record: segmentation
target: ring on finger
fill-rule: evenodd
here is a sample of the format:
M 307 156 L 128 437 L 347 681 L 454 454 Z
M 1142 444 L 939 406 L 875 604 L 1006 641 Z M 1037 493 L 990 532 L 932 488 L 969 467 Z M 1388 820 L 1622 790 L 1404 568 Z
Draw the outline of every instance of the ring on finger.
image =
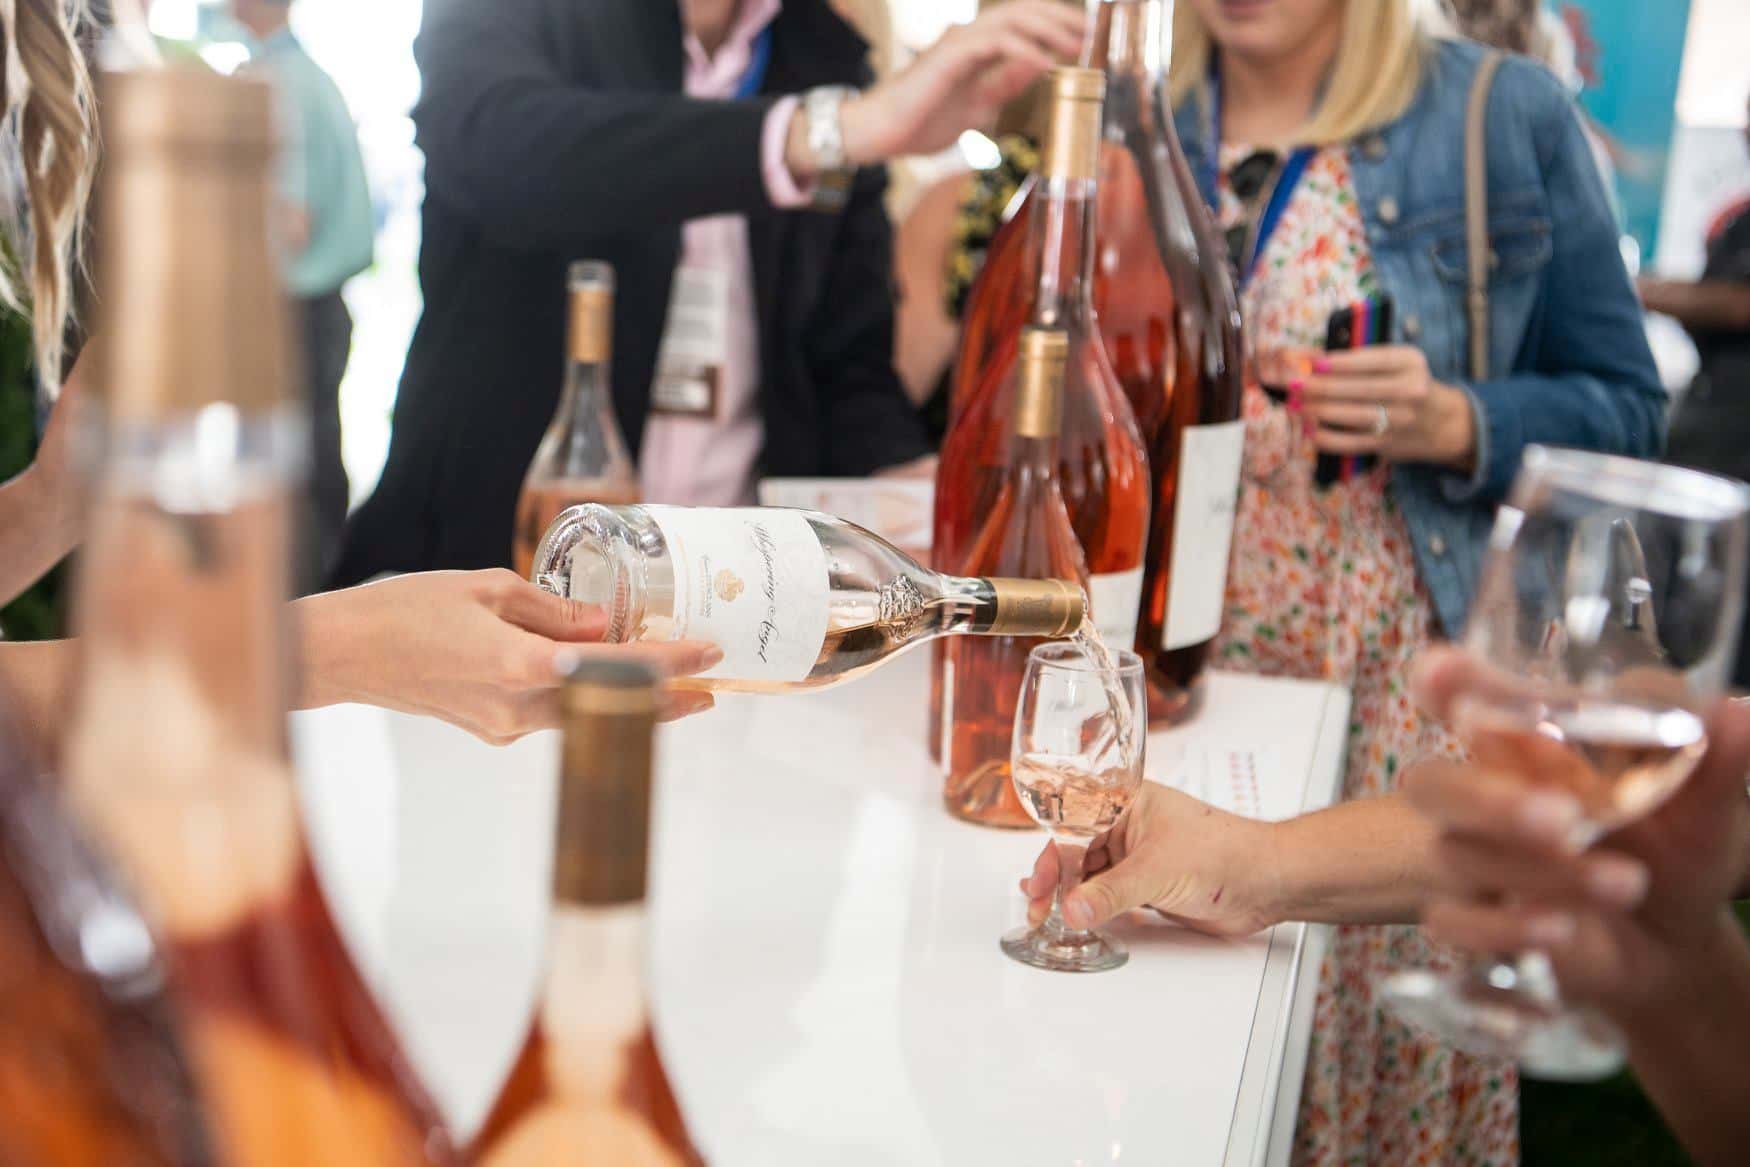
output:
M 1372 432 L 1375 437 L 1383 437 L 1388 433 L 1391 427 L 1391 417 L 1388 409 L 1383 403 L 1375 406 L 1376 414 Z

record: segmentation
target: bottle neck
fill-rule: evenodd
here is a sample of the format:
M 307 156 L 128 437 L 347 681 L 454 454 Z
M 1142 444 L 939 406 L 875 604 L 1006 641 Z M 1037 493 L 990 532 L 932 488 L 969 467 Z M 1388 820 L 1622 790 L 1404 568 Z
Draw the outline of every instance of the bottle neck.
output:
M 84 693 L 91 713 L 108 719 L 115 712 L 92 687 L 121 680 L 111 670 L 122 669 L 136 683 L 167 682 L 163 692 L 142 691 L 135 705 L 175 694 L 199 703 L 189 711 L 224 747 L 278 762 L 289 759 L 286 718 L 292 687 L 290 640 L 285 606 L 295 523 L 293 494 L 305 455 L 305 427 L 287 408 L 252 414 L 222 403 L 160 420 L 115 422 L 104 436 L 103 470 L 93 489 L 90 532 L 81 577 L 80 614 Z
M 1167 93 L 1171 44 L 1172 0 L 1101 0 L 1094 13 L 1093 31 L 1088 41 L 1087 67 L 1103 70 L 1108 78 L 1108 106 L 1105 119 L 1110 123 L 1113 116 L 1111 101 L 1115 87 L 1123 87 L 1151 97 Z
M 1029 265 L 1034 291 L 1031 325 L 1086 334 L 1091 330 L 1096 182 L 1090 179 L 1048 178 L 1042 175 L 1037 189 L 1038 205 L 1030 220 Z
M 286 717 L 291 674 L 285 591 L 296 516 L 291 485 L 303 460 L 304 425 L 286 412 L 249 417 L 226 404 L 157 423 L 134 421 L 112 427 L 94 497 L 80 588 L 81 662 L 66 763 L 69 790 L 84 822 L 118 861 L 165 934 L 182 942 L 224 935 L 262 907 L 292 895 L 306 856 L 290 763 Z
M 566 1102 L 597 1100 L 617 1102 L 621 1098 L 631 1050 L 644 1038 L 650 1021 L 645 986 L 646 941 L 645 906 L 642 900 L 610 906 L 586 906 L 556 901 L 550 924 L 539 1016 L 546 1078 Z
M 570 432 L 583 430 L 604 432 L 612 419 L 612 384 L 610 363 L 607 359 L 584 361 L 574 359 L 568 362 L 565 382 L 560 404 L 555 416 L 555 424 Z
M 1034 580 L 941 576 L 938 581 L 940 629 L 947 632 L 1045 637 L 1069 636 L 1081 626 L 1086 616 L 1086 599 L 1079 585 L 1069 580 Z

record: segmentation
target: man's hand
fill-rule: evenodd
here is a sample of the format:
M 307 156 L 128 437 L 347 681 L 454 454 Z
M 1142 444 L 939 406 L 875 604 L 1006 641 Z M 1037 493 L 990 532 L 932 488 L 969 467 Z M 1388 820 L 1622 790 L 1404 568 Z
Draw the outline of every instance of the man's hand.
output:
M 990 126 L 1001 109 L 1057 63 L 1076 59 L 1083 45 L 1085 17 L 1081 10 L 1046 0 L 1011 0 L 965 25 L 953 27 L 902 71 L 842 105 L 841 125 L 848 162 L 859 167 L 903 156 L 936 153 L 953 145 L 964 131 Z M 787 159 L 799 179 L 811 178 L 818 169 L 808 149 L 800 111 L 792 128 Z

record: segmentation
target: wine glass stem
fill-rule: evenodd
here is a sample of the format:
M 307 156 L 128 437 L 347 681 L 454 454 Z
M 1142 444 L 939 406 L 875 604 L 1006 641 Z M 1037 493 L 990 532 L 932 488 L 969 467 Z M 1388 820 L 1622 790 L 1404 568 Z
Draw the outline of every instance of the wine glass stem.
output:
M 1060 840 L 1056 844 L 1060 871 L 1058 885 L 1054 892 L 1048 915 L 1041 927 L 1052 942 L 1084 942 L 1091 934 L 1086 931 L 1070 927 L 1062 916 L 1062 904 L 1082 880 L 1085 866 L 1086 847 L 1066 844 Z

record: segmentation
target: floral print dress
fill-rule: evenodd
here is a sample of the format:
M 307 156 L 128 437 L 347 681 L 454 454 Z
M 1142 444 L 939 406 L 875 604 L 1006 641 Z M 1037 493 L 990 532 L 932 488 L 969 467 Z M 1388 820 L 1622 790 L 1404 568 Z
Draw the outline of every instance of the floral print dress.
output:
M 1419 712 L 1405 689 L 1412 659 L 1437 633 L 1435 612 L 1415 567 L 1408 531 L 1382 467 L 1321 488 L 1315 480 L 1316 455 L 1297 418 L 1253 385 L 1246 390 L 1247 464 L 1236 529 L 1224 629 L 1215 649 L 1220 668 L 1335 682 L 1351 687 L 1353 702 L 1344 796 L 1354 800 L 1393 791 L 1405 767 L 1422 758 L 1459 753 L 1450 735 Z M 1292 1162 L 1306 1167 L 1517 1164 L 1517 1079 L 1511 1065 L 1469 1058 L 1409 1029 L 1373 1003 L 1374 984 L 1402 968 L 1452 966 L 1453 957 L 1431 947 L 1414 927 L 1339 927 L 1323 967 Z M 1323 348 L 1330 313 L 1377 289 L 1345 150 L 1327 147 L 1312 159 L 1242 295 L 1251 340 L 1258 348 Z M 1247 219 L 1225 176 L 1252 151 L 1240 145 L 1223 148 L 1219 224 L 1228 231 Z

